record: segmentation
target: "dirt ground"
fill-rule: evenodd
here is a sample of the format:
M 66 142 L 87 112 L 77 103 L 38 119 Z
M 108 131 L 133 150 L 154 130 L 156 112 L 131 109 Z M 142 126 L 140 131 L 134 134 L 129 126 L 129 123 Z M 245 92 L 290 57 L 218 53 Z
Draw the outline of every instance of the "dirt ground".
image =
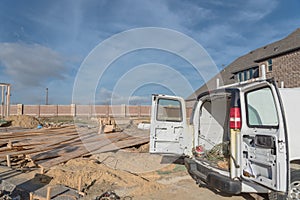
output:
M 169 157 L 158 155 L 149 154 L 149 144 L 144 144 L 139 147 L 135 147 L 120 151 L 96 154 L 83 158 L 77 158 L 51 168 L 46 173 L 47 176 L 52 177 L 50 184 L 54 185 L 61 184 L 81 191 L 86 194 L 80 199 L 87 200 L 94 200 L 106 191 L 113 191 L 124 200 L 132 199 L 141 200 L 189 199 L 208 199 L 212 200 L 227 199 L 239 200 L 248 199 L 267 199 L 266 197 L 246 194 L 233 196 L 222 194 L 207 188 L 199 187 L 187 172 L 182 162 L 175 157 Z M 32 127 L 36 127 L 40 122 L 32 117 L 26 117 L 20 118 L 16 117 L 10 119 L 14 126 L 27 128 Z M 124 133 L 131 134 L 135 136 L 149 134 L 147 130 L 137 130 L 138 121 L 136 122 L 125 123 L 121 127 Z
M 53 177 L 51 184 L 63 184 L 73 188 L 78 188 L 78 184 L 81 179 L 81 184 L 82 190 L 87 194 L 82 199 L 87 200 L 96 199 L 96 197 L 107 191 L 113 191 L 123 199 L 142 199 L 147 200 L 151 199 L 155 200 L 176 199 L 209 199 L 213 200 L 222 199 L 231 199 L 235 200 L 250 199 L 265 199 L 259 196 L 244 194 L 245 195 L 230 196 L 218 193 L 208 189 L 197 186 L 194 180 L 188 174 L 183 164 L 167 163 L 162 156 L 156 155 L 151 155 L 148 153 L 142 153 L 131 151 L 122 151 L 105 153 L 94 155 L 89 158 L 78 158 L 52 168 L 46 174 Z M 170 162 L 175 160 L 168 159 Z

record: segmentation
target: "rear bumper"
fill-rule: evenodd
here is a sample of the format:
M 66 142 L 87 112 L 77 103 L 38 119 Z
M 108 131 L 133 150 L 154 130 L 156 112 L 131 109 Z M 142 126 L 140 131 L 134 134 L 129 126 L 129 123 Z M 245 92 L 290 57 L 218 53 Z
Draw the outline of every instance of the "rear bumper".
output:
M 210 187 L 229 194 L 240 194 L 242 189 L 242 185 L 240 181 L 238 180 L 233 180 L 228 177 L 212 171 L 206 167 L 196 162 L 192 159 L 188 158 L 185 158 L 185 165 L 188 170 L 188 171 L 195 180 L 200 180 L 205 183 Z

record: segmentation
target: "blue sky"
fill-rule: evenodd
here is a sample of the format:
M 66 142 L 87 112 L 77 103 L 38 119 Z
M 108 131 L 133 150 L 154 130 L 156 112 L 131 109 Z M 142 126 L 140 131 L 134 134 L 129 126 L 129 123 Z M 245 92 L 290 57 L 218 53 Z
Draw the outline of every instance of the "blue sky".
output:
M 70 104 L 72 100 L 73 85 L 78 71 L 83 61 L 97 45 L 116 34 L 135 28 L 152 27 L 168 28 L 185 34 L 203 46 L 216 65 L 220 69 L 229 64 L 238 57 L 254 49 L 282 38 L 300 27 L 300 1 L 296 0 L 281 1 L 273 0 L 230 1 L 214 0 L 200 0 L 196 1 L 176 0 L 156 0 L 152 1 L 128 0 L 105 0 L 93 1 L 63 0 L 59 1 L 33 0 L 24 1 L 10 0 L 1 0 L 0 8 L 0 82 L 12 83 L 12 103 L 41 104 L 45 103 L 45 88 L 49 88 L 49 104 Z M 148 102 L 150 93 L 175 93 L 161 83 L 142 84 L 129 94 L 121 92 L 127 90 L 125 77 L 127 72 L 141 65 L 147 70 L 136 70 L 134 75 L 142 79 L 144 74 L 163 78 L 167 76 L 163 73 L 149 73 L 152 67 L 146 63 L 155 63 L 160 66 L 164 65 L 175 69 L 190 82 L 192 90 L 196 89 L 204 83 L 201 77 L 193 76 L 194 72 L 186 61 L 171 53 L 158 50 L 145 49 L 141 51 L 131 52 L 115 60 L 106 71 L 106 76 L 101 77 L 95 93 L 97 103 L 109 103 L 109 99 L 113 96 L 121 101 L 115 103 L 126 103 L 142 104 Z M 190 91 L 183 88 L 175 94 L 187 97 Z M 114 89 L 120 79 L 122 81 L 123 89 Z

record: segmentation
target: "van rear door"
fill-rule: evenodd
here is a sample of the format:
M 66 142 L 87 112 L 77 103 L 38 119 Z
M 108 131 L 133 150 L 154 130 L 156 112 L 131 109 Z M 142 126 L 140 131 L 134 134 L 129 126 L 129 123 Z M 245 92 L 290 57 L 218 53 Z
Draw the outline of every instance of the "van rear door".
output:
M 186 155 L 191 154 L 192 146 L 192 132 L 188 130 L 189 128 L 187 122 L 185 102 L 183 98 L 174 96 L 160 95 L 153 95 L 152 98 L 151 121 L 150 136 L 150 153 L 174 154 L 181 155 Z
M 243 110 L 242 119 L 241 140 L 242 138 L 241 152 L 242 164 L 241 169 L 242 177 L 244 178 L 258 183 L 274 190 L 285 192 L 287 189 L 289 173 L 288 166 L 288 159 L 287 143 L 285 127 L 285 123 L 278 91 L 275 85 L 268 82 L 249 84 L 242 89 L 241 102 L 245 102 L 244 107 L 242 104 L 241 109 Z

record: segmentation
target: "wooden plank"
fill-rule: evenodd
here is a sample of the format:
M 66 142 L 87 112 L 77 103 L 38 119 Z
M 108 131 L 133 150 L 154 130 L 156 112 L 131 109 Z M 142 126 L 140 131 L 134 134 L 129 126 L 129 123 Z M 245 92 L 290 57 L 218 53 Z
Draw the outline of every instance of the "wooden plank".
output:
M 128 135 L 124 134 L 119 134 L 119 136 L 111 139 L 112 140 L 107 140 L 97 141 L 93 143 L 89 143 L 85 145 L 80 146 L 75 150 L 77 151 L 73 151 L 66 153 L 59 157 L 45 161 L 42 160 L 35 163 L 44 168 L 49 168 L 53 166 L 67 161 L 71 159 L 79 157 L 86 154 L 91 151 L 95 151 L 100 148 L 109 144 L 125 138 L 129 137 Z
M 98 134 L 93 134 L 87 135 L 83 138 L 78 138 L 75 140 L 70 141 L 66 142 L 61 142 L 57 145 L 53 146 L 53 148 L 42 151 L 31 153 L 27 153 L 26 158 L 35 161 L 43 159 L 51 158 L 61 156 L 59 155 L 63 154 L 64 150 L 69 151 L 71 151 L 73 147 L 75 147 L 86 144 L 89 145 L 89 143 L 95 143 L 95 141 L 101 141 L 106 140 L 111 141 L 111 139 L 118 137 L 125 134 L 121 133 L 115 133 L 107 135 L 103 134 L 100 135 Z
M 118 150 L 124 148 L 126 148 L 138 145 L 144 144 L 149 142 L 149 137 L 142 138 L 132 137 L 126 140 L 118 141 L 114 143 L 107 145 L 103 147 L 102 148 L 95 151 L 90 152 L 90 154 L 96 154 L 105 152 Z
M 17 137 L 11 136 L 13 137 L 7 138 L 5 139 L 1 138 L 0 143 L 6 143 L 6 144 L 10 141 L 13 145 L 18 143 L 22 143 L 24 141 L 34 140 L 37 141 L 48 141 L 46 140 L 50 138 L 50 139 L 52 138 L 65 136 L 72 135 L 78 135 L 77 132 L 72 131 L 68 131 L 68 132 L 61 133 L 57 133 L 53 132 L 54 133 L 48 133 L 37 135 L 30 135 L 30 134 L 22 136 L 23 137 Z M 47 139 L 45 139 L 46 137 Z
M 2 131 L 1 136 L 4 135 L 2 136 L 8 135 L 8 136 L 12 134 L 17 136 L 20 135 L 20 136 L 28 134 L 28 133 L 33 134 L 42 134 L 46 132 L 48 133 L 51 132 L 56 132 L 70 130 L 76 130 L 76 127 L 74 126 L 66 126 L 64 127 L 56 128 L 40 129 L 28 129 L 25 131 L 16 131 L 18 130 L 14 131 L 12 130 L 8 132 L 3 132 Z
M 74 125 L 69 127 L 45 129 L 36 131 L 27 131 L 12 133 L 8 133 L 4 134 L 4 138 L 1 137 L 0 144 L 12 143 L 14 148 L 5 147 L 0 148 L 0 157 L 5 158 L 7 154 L 11 156 L 18 155 L 26 155 L 27 158 L 32 160 L 42 167 L 47 168 L 80 156 L 96 152 L 104 152 L 137 145 L 145 143 L 149 141 L 149 138 L 135 138 L 123 133 L 98 134 L 96 129 L 87 130 L 87 129 L 76 128 Z M 23 149 L 18 151 L 13 148 Z
M 11 155 L 11 156 L 27 154 L 34 153 L 36 152 L 49 150 L 63 144 L 80 144 L 81 142 L 79 135 L 75 132 L 67 132 L 67 134 L 50 134 L 42 135 L 37 138 L 33 137 L 29 142 L 27 138 L 19 141 L 12 140 L 15 142 L 20 145 L 13 144 L 17 147 L 12 149 L 5 147 L 0 148 L 0 157 L 4 157 L 7 155 Z M 88 137 L 91 133 L 95 134 L 92 132 L 88 132 L 81 134 L 83 138 Z M 23 150 L 19 150 L 23 148 L 21 147 L 26 148 Z M 30 144 L 34 144 L 35 145 L 30 145 Z M 23 142 L 25 141 L 27 140 L 27 142 Z
M 36 137 L 27 136 L 26 138 L 18 139 L 13 139 L 9 140 L 12 144 L 12 145 L 16 147 L 16 146 L 20 146 L 33 145 L 40 143 L 41 144 L 49 143 L 50 141 L 63 139 L 64 137 L 69 136 L 74 136 L 78 135 L 76 133 L 68 132 L 64 134 L 49 134 L 41 135 L 37 137 L 35 136 Z
M 1 152 L 0 154 L 0 158 L 7 156 L 5 155 L 9 155 L 13 156 L 27 154 L 36 152 L 41 151 L 50 150 L 48 149 L 53 149 L 55 145 L 58 145 L 57 141 L 53 142 L 51 142 L 45 145 L 46 144 L 42 144 L 35 146 L 33 147 L 35 148 L 19 151 L 13 151 Z M 66 141 L 77 139 L 78 139 L 78 136 L 68 136 L 68 137 L 61 141 L 61 142 Z
M 46 185 L 32 192 L 32 198 L 34 199 L 43 200 L 47 200 L 47 195 L 48 197 L 48 199 L 53 199 L 51 200 L 60 199 L 80 199 L 80 196 L 77 191 L 71 188 L 67 187 L 63 185 L 54 185 L 48 186 L 50 185 Z M 49 191 L 48 187 L 51 187 L 51 192 Z
M 20 134 L 16 132 L 17 133 L 10 133 L 5 135 L 1 135 L 1 140 L 5 140 L 13 138 L 13 139 L 22 138 L 32 137 L 33 138 L 39 137 L 47 135 L 57 135 L 71 133 L 75 134 L 78 132 L 74 129 L 67 129 L 69 130 L 64 130 L 56 131 L 58 132 L 52 130 L 39 132 L 37 135 L 37 133 L 29 132 L 24 133 Z

